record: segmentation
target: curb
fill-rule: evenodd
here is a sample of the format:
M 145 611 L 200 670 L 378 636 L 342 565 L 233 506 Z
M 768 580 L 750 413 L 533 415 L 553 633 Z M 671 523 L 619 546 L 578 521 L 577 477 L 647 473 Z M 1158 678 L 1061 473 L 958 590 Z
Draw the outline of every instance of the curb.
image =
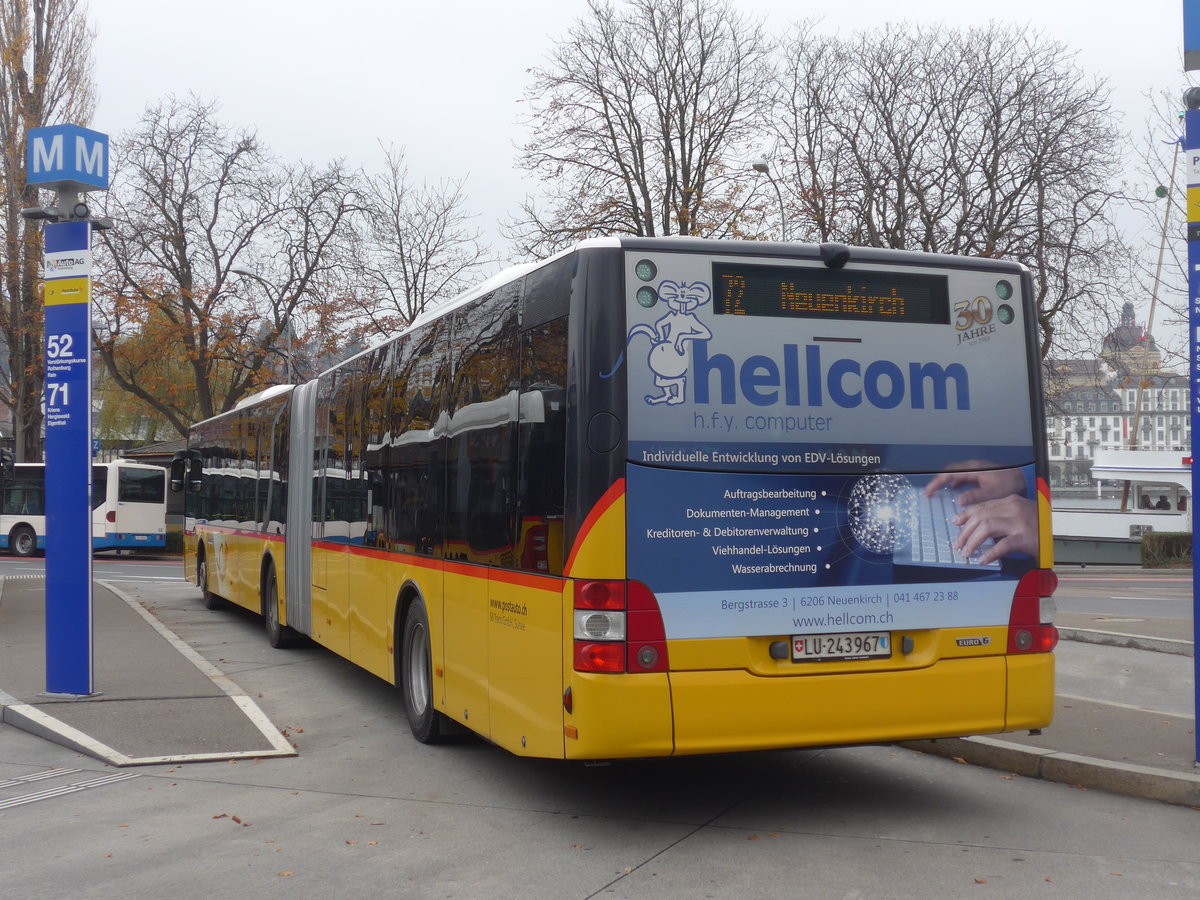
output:
M 77 729 L 49 715 L 34 705 L 27 704 L 0 689 L 0 722 L 118 767 L 222 761 L 297 756 L 298 752 L 252 700 L 228 677 L 164 625 L 140 603 L 109 581 L 96 581 L 127 604 L 230 699 L 271 745 L 270 750 L 231 751 L 146 757 L 130 757 Z M 2 598 L 4 578 L 0 576 L 0 598 Z
M 994 738 L 981 736 L 901 742 L 901 747 L 1016 774 L 1079 787 L 1102 790 L 1189 807 L 1200 807 L 1200 774 L 1179 773 L 1126 763 L 1121 763 L 1057 751 L 1029 747 Z
M 1194 657 L 1194 645 L 1192 641 L 1179 640 L 1149 636 L 1088 629 L 1077 629 L 1061 627 L 1059 633 L 1061 639 L 1094 644 L 1160 652 L 1190 657 Z

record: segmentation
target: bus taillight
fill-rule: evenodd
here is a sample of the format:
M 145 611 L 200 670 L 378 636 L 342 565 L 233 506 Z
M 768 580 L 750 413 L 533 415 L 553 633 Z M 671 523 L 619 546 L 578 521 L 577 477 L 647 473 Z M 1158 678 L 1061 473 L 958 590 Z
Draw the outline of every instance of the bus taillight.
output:
M 669 669 L 664 625 L 657 601 L 650 589 L 640 582 L 610 581 L 576 581 L 574 589 L 574 664 L 577 671 L 604 672 L 661 672 Z
M 1059 634 L 1053 623 L 1055 608 L 1051 596 L 1057 586 L 1057 577 L 1052 570 L 1039 569 L 1028 572 L 1018 583 L 1013 601 L 1008 630 L 1008 653 L 1046 653 L 1054 650 L 1059 640 Z

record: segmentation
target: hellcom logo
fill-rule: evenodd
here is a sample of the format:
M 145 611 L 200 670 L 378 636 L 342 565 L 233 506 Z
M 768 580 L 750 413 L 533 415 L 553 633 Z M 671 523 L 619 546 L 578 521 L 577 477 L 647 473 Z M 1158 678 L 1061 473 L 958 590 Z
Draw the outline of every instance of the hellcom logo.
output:
M 727 354 L 709 355 L 706 341 L 695 345 L 692 360 L 695 383 L 695 403 L 703 405 L 715 402 L 725 405 L 736 404 L 738 395 L 755 406 L 773 406 L 782 401 L 785 406 L 823 407 L 827 402 L 842 408 L 855 408 L 865 403 L 880 409 L 893 409 L 906 402 L 911 409 L 949 409 L 953 395 L 954 409 L 970 410 L 968 371 L 961 363 L 945 366 L 932 362 L 909 362 L 903 365 L 889 360 L 874 360 L 865 366 L 857 360 L 842 358 L 826 363 L 819 344 L 805 345 L 802 366 L 799 344 L 784 344 L 781 351 L 782 365 L 774 358 L 763 355 L 751 355 L 739 365 Z M 714 401 L 710 393 L 715 381 L 718 399 Z
M 641 288 L 648 293 L 645 301 L 638 294 L 639 303 L 648 309 L 662 299 L 669 311 L 653 324 L 636 324 L 628 331 L 627 344 L 641 334 L 652 342 L 646 360 L 659 392 L 643 398 L 648 405 L 678 405 L 687 402 L 690 383 L 696 405 L 734 405 L 743 400 L 758 407 L 778 406 L 822 408 L 828 405 L 850 409 L 866 404 L 879 409 L 893 409 L 905 404 L 911 409 L 970 410 L 969 374 L 961 363 L 871 361 L 865 364 L 851 358 L 826 359 L 819 344 L 800 345 L 785 342 L 776 355 L 754 354 L 739 362 L 726 353 L 709 353 L 714 333 L 696 314 L 713 299 L 708 283 L 662 280 L 657 289 Z

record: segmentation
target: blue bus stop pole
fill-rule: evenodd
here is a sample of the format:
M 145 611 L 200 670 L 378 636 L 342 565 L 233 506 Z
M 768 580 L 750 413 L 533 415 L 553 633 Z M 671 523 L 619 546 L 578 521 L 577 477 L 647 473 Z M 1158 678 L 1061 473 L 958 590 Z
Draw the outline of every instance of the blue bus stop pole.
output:
M 1196 538 L 1195 502 L 1200 484 L 1194 449 L 1200 429 L 1200 88 L 1190 88 L 1185 95 L 1185 124 L 1184 147 L 1186 158 L 1187 209 L 1188 310 L 1191 454 L 1193 460 L 1191 490 L 1192 499 L 1193 647 L 1200 646 L 1200 550 Z M 1184 71 L 1200 70 L 1200 0 L 1183 0 L 1182 9 L 1183 17 Z M 1195 721 L 1200 723 L 1200 655 L 1193 653 L 1193 684 Z M 1195 741 L 1194 763 L 1200 767 L 1200 729 L 1193 729 Z
M 90 273 L 73 277 L 47 278 L 44 285 L 46 374 L 45 393 L 46 631 L 46 692 L 51 695 L 93 695 L 92 559 L 91 554 L 91 358 Z M 46 256 L 64 270 L 90 271 L 91 225 L 86 221 L 72 221 L 45 226 Z
M 93 227 L 102 227 L 80 195 L 109 188 L 108 136 L 70 123 L 30 129 L 26 141 L 26 177 L 29 185 L 57 191 L 57 206 L 22 209 L 23 218 L 45 222 L 44 289 L 45 363 L 44 410 L 45 414 L 46 692 L 51 695 L 93 695 L 91 510 L 91 242 Z
M 1200 431 L 1200 109 L 1188 109 L 1185 113 L 1185 151 L 1187 162 L 1187 219 L 1189 315 L 1189 368 L 1191 432 L 1193 448 Z M 1195 503 L 1193 503 L 1192 551 L 1193 567 L 1193 606 L 1194 646 L 1200 646 L 1200 546 L 1196 539 Z M 1200 495 L 1200 467 L 1196 465 L 1193 451 L 1191 492 L 1193 500 Z M 1193 654 L 1194 664 L 1194 687 L 1200 684 L 1200 655 Z M 1196 732 L 1195 761 L 1200 765 L 1200 732 Z M 1196 690 L 1195 710 L 1196 720 L 1200 722 L 1200 690 Z

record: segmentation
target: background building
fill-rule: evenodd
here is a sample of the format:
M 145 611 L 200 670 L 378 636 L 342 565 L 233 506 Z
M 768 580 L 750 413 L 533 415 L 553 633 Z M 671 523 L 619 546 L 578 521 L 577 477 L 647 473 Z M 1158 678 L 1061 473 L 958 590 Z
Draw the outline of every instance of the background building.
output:
M 1162 367 L 1162 355 L 1152 336 L 1135 321 L 1133 303 L 1125 303 L 1120 324 L 1103 340 L 1101 356 L 1096 359 L 1047 361 L 1047 440 L 1050 453 L 1052 488 L 1096 488 L 1089 476 L 1096 449 L 1133 449 L 1175 451 L 1190 457 L 1191 443 L 1187 377 Z

